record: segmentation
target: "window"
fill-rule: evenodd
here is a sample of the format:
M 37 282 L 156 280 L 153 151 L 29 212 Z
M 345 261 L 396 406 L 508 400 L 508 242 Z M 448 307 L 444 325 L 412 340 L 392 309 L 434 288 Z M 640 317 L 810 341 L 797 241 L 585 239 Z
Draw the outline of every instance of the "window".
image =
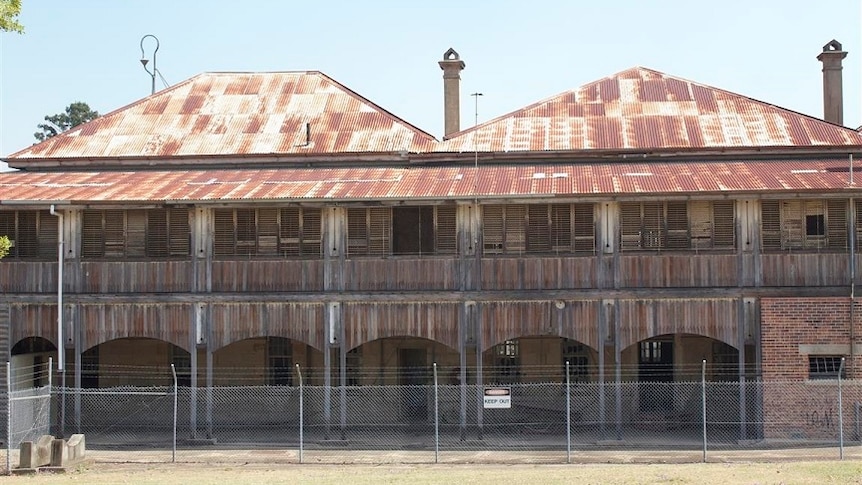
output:
M 573 340 L 564 339 L 561 344 L 562 346 L 561 353 L 562 357 L 563 375 L 565 380 L 566 361 L 569 364 L 568 369 L 571 382 L 584 382 L 588 380 L 589 376 L 589 355 L 587 347 Z
M 279 208 L 215 209 L 214 216 L 213 251 L 216 256 L 240 256 L 303 257 L 318 258 L 322 257 L 321 212 L 320 208 L 285 207 Z
M 761 233 L 762 247 L 764 251 L 827 249 L 840 250 L 849 248 L 847 225 L 847 200 L 761 200 Z
M 0 211 L 0 236 L 7 236 L 12 243 L 9 253 L 6 257 L 12 259 L 52 259 L 56 260 L 58 247 L 58 217 L 50 215 L 49 211 L 22 211 Z
M 174 345 L 171 345 L 170 350 L 170 358 L 177 376 L 177 385 L 180 387 L 191 387 L 191 357 L 190 353 Z
M 361 374 L 362 356 L 361 347 L 357 347 L 348 351 L 346 355 L 346 364 L 347 386 L 357 386 L 361 385 L 360 372 Z
M 517 383 L 520 379 L 520 365 L 519 344 L 519 340 L 508 340 L 495 346 L 493 350 L 494 357 L 493 368 L 494 382 L 502 384 L 507 383 Z
M 846 369 L 842 367 L 842 356 L 809 356 L 809 379 L 837 379 L 840 371 L 841 378 L 845 378 Z
M 594 209 L 592 204 L 533 204 L 529 205 L 488 205 L 483 207 L 483 248 L 485 254 L 556 253 L 593 253 L 595 249 Z
M 126 210 L 120 209 L 98 210 L 84 210 L 82 216 L 82 258 L 155 258 L 186 257 L 191 254 L 189 212 L 187 208 L 169 208 L 171 209 Z
M 291 386 L 293 373 L 292 356 L 292 343 L 289 339 L 278 337 L 266 337 L 267 345 L 268 377 L 267 384 L 275 386 Z
M 436 254 L 457 254 L 456 206 L 452 205 L 434 206 L 381 207 L 367 208 L 347 208 L 347 256 L 429 255 Z
M 670 249 L 689 250 L 733 249 L 736 245 L 734 213 L 734 201 L 671 201 L 669 202 L 625 202 L 620 205 L 620 250 L 661 250 Z

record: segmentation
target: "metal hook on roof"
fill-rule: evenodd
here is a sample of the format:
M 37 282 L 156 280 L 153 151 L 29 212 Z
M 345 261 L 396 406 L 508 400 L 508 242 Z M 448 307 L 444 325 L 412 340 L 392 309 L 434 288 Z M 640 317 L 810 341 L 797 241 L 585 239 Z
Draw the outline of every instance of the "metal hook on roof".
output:
M 141 58 L 140 60 L 145 70 L 151 77 L 151 94 L 154 94 L 155 90 L 155 83 L 157 70 L 156 65 L 156 55 L 160 45 L 157 37 L 151 34 L 147 34 L 142 37 L 140 42 L 141 52 Z M 147 67 L 148 61 L 145 56 L 144 47 L 144 42 L 146 38 L 151 38 L 155 40 L 155 48 L 153 52 L 153 68 L 151 72 Z

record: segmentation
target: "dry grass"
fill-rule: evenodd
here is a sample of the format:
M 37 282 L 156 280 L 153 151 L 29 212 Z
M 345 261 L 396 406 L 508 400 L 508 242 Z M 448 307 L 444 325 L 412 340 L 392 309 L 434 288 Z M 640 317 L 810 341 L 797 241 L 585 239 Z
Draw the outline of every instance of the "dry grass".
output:
M 505 465 L 274 465 L 255 464 L 243 465 L 189 464 L 91 464 L 60 475 L 17 476 L 3 479 L 3 483 L 52 484 L 58 483 L 115 484 L 143 484 L 174 485 L 194 483 L 223 485 L 238 483 L 269 484 L 283 483 L 372 485 L 389 484 L 463 484 L 478 483 L 523 484 L 708 484 L 862 484 L 862 464 L 858 461 L 820 461 L 792 463 L 675 464 L 559 465 L 533 465 L 527 464 Z

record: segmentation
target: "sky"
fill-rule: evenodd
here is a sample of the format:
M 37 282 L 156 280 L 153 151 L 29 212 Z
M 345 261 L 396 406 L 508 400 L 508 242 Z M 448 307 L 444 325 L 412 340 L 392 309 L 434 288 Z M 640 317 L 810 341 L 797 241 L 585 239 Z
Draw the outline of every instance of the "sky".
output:
M 821 63 L 815 59 L 826 43 L 836 38 L 849 53 L 844 62 L 844 123 L 854 129 L 862 124 L 862 0 L 712 0 L 533 0 L 529 1 L 489 0 L 244 1 L 112 0 L 24 0 L 20 21 L 26 28 L 25 34 L 0 33 L 0 159 L 34 143 L 38 123 L 76 101 L 83 101 L 104 115 L 151 94 L 151 77 L 140 64 L 142 38 L 150 33 L 160 41 L 155 65 L 167 84 L 175 84 L 203 72 L 238 71 L 321 71 L 390 112 L 440 139 L 443 133 L 442 72 L 437 63 L 448 48 L 454 48 L 466 64 L 461 83 L 461 128 L 468 127 L 634 66 L 645 67 L 743 95 L 815 117 L 823 116 Z M 143 46 L 152 67 L 153 38 L 145 38 Z M 157 77 L 156 90 L 166 87 Z

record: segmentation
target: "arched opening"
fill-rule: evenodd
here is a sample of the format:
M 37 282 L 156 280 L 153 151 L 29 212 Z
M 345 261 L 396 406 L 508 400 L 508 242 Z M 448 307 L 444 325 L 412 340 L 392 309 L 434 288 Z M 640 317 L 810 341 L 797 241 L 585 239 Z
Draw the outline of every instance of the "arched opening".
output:
M 431 384 L 433 376 L 432 366 L 437 363 L 439 381 L 444 384 L 444 377 L 459 365 L 459 355 L 456 350 L 439 342 L 419 337 L 410 337 L 402 336 L 381 338 L 363 344 L 348 351 L 346 369 L 347 385 L 355 386 L 360 385 L 372 386 L 381 385 L 422 385 Z M 338 370 L 337 360 L 334 367 Z
M 489 384 L 506 384 L 552 382 L 564 382 L 566 378 L 566 362 L 569 362 L 569 377 L 571 382 L 594 382 L 597 375 L 598 353 L 589 346 L 576 340 L 553 336 L 527 336 L 503 341 L 492 346 L 483 352 L 483 381 Z
M 263 385 L 282 386 L 292 386 L 297 384 L 296 363 L 300 364 L 306 384 L 315 384 L 322 378 L 317 370 L 323 367 L 323 353 L 316 349 L 300 341 L 276 336 L 265 336 L 239 340 L 217 350 L 213 355 L 213 383 L 218 386 L 259 386 Z
M 48 378 L 51 370 L 48 365 L 51 359 L 57 360 L 57 349 L 55 345 L 45 338 L 39 337 L 28 337 L 19 341 L 12 347 L 10 364 L 11 370 L 11 386 L 13 390 L 42 387 L 48 384 Z
M 126 386 L 173 386 L 171 363 L 175 367 L 178 385 L 186 387 L 191 385 L 191 357 L 189 352 L 169 342 L 148 338 L 129 337 L 107 341 L 83 352 L 81 356 L 81 387 L 86 388 Z

